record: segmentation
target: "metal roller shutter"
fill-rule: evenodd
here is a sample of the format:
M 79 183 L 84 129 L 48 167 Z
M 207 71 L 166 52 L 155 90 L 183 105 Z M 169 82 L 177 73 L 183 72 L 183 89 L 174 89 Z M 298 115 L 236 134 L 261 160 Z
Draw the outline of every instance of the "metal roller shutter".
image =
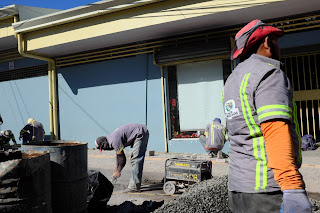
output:
M 13 80 L 29 78 L 41 76 L 44 76 L 48 74 L 48 64 L 42 64 L 44 65 L 40 65 L 23 68 L 10 70 L 0 72 L 0 82 Z
M 178 44 L 174 46 L 165 46 L 160 48 L 155 51 L 155 57 L 156 63 L 161 64 L 169 64 L 181 61 L 196 60 L 198 59 L 230 54 L 231 49 L 230 48 L 230 40 L 229 36 L 227 37 L 222 37 L 207 39 L 200 40 L 194 42 Z

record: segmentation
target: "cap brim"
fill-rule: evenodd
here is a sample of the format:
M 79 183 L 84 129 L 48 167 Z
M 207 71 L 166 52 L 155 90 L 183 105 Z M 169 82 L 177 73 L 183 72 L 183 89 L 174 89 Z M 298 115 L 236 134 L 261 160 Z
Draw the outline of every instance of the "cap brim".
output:
M 232 52 L 231 55 L 231 60 L 234 60 L 238 58 L 240 54 L 241 55 L 242 54 L 244 47 L 240 49 L 239 49 L 236 47 L 235 47 Z
M 98 137 L 95 141 L 95 143 L 96 147 L 100 147 L 102 143 L 106 141 L 107 140 L 105 136 L 102 136 Z
M 264 28 L 268 30 L 266 31 L 270 33 L 267 33 L 267 35 L 276 35 L 277 37 L 281 37 L 284 33 L 284 31 L 275 27 L 266 25 Z

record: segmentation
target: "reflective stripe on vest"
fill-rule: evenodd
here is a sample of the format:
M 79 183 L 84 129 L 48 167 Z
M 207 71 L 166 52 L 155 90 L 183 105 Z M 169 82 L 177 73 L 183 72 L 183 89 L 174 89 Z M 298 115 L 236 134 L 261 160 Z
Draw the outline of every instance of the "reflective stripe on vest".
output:
M 291 119 L 292 119 L 292 109 L 289 107 L 285 105 L 268 105 L 261 107 L 257 109 L 257 112 L 259 121 L 264 118 L 269 116 L 280 115 L 285 116 Z M 279 111 L 279 109 L 282 109 L 282 111 Z M 284 110 L 286 111 L 283 111 Z
M 33 141 L 35 137 L 34 133 L 35 135 L 34 125 L 33 121 L 31 122 L 33 126 L 33 134 L 32 139 Z
M 256 179 L 255 190 L 259 190 L 259 188 L 264 189 L 266 188 L 267 184 L 267 165 L 265 149 L 264 142 L 263 134 L 262 133 L 259 126 L 255 123 L 248 100 L 246 92 L 246 88 L 248 83 L 248 80 L 251 74 L 252 73 L 247 73 L 242 80 L 239 93 L 240 93 L 241 104 L 244 118 L 247 125 L 250 131 L 250 136 L 252 137 L 253 141 L 253 145 L 254 157 L 255 157 L 257 161 L 256 166 Z M 258 144 L 258 140 L 259 138 L 259 142 Z
M 211 123 L 211 145 L 214 145 L 214 132 L 213 123 Z
M 223 89 L 221 93 L 221 100 L 223 104 L 224 98 L 224 86 Z

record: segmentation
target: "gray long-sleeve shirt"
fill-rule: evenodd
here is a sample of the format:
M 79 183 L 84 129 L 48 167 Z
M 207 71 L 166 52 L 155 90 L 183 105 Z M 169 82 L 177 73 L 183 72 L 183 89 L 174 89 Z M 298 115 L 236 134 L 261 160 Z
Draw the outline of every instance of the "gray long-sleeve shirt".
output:
M 112 133 L 106 136 L 109 144 L 113 147 L 117 154 L 119 154 L 124 148 L 125 147 L 129 146 L 133 146 L 134 142 L 142 139 L 143 137 L 147 132 L 147 126 L 143 125 L 144 124 L 130 123 L 132 124 L 127 124 L 122 126 L 117 129 Z
M 296 115 L 296 107 L 290 82 L 287 77 L 280 69 L 280 61 L 265 57 L 254 53 L 250 58 L 239 64 L 227 80 L 224 89 L 224 108 L 229 134 L 230 144 L 229 181 L 229 190 L 234 191 L 250 193 L 279 191 L 281 189 L 274 179 L 273 171 L 267 167 L 268 159 L 265 145 L 265 141 L 260 124 L 264 122 L 276 119 L 280 119 L 285 120 L 289 123 L 295 158 L 295 162 L 298 168 L 300 167 L 302 162 L 300 144 L 300 133 Z

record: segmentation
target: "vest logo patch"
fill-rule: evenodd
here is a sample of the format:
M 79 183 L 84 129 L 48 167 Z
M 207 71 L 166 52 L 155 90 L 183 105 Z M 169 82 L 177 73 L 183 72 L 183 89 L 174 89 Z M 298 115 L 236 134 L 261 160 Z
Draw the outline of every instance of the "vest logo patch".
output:
M 224 106 L 226 118 L 228 119 L 232 119 L 235 116 L 239 115 L 239 110 L 237 107 L 236 109 L 235 102 L 232 98 L 231 100 L 226 101 Z

